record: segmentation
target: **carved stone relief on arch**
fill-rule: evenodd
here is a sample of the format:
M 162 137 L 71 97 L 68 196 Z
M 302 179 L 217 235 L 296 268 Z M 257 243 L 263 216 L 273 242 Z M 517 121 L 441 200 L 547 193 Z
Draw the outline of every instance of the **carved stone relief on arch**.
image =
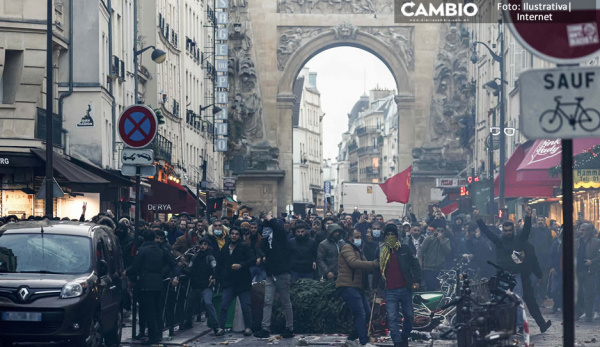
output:
M 414 71 L 414 43 L 413 36 L 415 27 L 409 26 L 369 27 L 357 27 L 347 22 L 343 22 L 335 27 L 304 27 L 298 26 L 292 27 L 286 26 L 278 27 L 278 37 L 277 50 L 278 70 L 283 71 L 289 59 L 295 51 L 312 39 L 324 33 L 330 32 L 334 34 L 334 40 L 339 40 L 350 41 L 354 40 L 359 32 L 370 34 L 381 41 L 404 62 L 408 71 Z

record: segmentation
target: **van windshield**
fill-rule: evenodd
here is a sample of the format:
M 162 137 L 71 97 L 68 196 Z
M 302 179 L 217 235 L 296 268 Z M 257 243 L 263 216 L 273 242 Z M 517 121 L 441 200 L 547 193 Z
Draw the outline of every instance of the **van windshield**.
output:
M 67 235 L 45 234 L 42 238 L 42 234 L 5 234 L 0 237 L 0 272 L 21 273 L 46 273 L 69 274 L 77 274 L 89 272 L 92 260 L 91 253 L 91 240 L 86 237 Z

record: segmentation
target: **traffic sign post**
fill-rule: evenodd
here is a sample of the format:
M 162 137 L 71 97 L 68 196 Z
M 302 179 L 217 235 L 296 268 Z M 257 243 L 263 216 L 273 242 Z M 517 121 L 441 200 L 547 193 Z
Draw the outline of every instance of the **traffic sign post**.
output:
M 527 138 L 532 139 L 568 139 L 584 137 L 595 137 L 600 135 L 600 100 L 597 95 L 600 85 L 600 67 L 560 67 L 555 69 L 539 70 L 529 70 L 522 73 L 520 77 L 521 94 L 520 113 L 520 129 Z
M 121 115 L 118 122 L 118 128 L 119 134 L 124 143 L 130 147 L 135 148 L 141 148 L 150 144 L 156 135 L 157 131 L 157 118 L 153 111 L 149 107 L 142 105 L 132 105 L 125 109 Z
M 135 185 L 136 193 L 135 214 L 136 236 L 138 236 L 139 224 L 141 217 L 141 202 L 140 197 L 141 177 L 153 176 L 156 172 L 154 165 L 147 165 L 148 163 L 153 164 L 153 150 L 134 150 L 145 147 L 151 143 L 156 135 L 158 122 L 155 113 L 149 107 L 142 105 L 133 105 L 126 108 L 118 119 L 118 129 L 120 137 L 125 144 L 133 149 L 127 148 L 123 150 L 122 161 L 123 165 L 121 170 L 123 175 L 131 176 L 136 175 L 136 181 Z
M 564 324 L 563 345 L 574 346 L 575 336 L 574 246 L 573 231 L 573 155 L 572 138 L 589 137 L 597 137 L 600 132 L 600 103 L 596 95 L 600 84 L 600 68 L 561 66 L 555 69 L 543 70 L 530 70 L 523 73 L 520 78 L 521 89 L 520 93 L 520 129 L 530 139 L 561 139 L 562 151 L 561 168 L 562 172 L 563 242 L 563 257 L 562 262 L 564 278 L 563 283 L 563 320 Z
M 123 165 L 153 165 L 154 159 L 153 150 L 149 149 L 135 149 L 125 148 L 122 152 L 121 157 Z

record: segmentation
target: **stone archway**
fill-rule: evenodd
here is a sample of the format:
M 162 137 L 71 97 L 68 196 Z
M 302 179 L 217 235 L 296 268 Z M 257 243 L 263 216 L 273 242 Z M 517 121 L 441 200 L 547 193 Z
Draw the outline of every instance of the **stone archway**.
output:
M 285 212 L 285 206 L 292 203 L 292 116 L 295 97 L 292 92 L 295 79 L 303 65 L 314 56 L 325 50 L 340 46 L 352 46 L 372 53 L 386 65 L 394 77 L 397 87 L 396 101 L 402 126 L 399 130 L 398 167 L 407 167 L 412 164 L 412 149 L 423 145 L 427 134 L 433 82 L 432 77 L 440 41 L 440 26 L 399 25 L 394 22 L 391 0 L 359 0 L 351 2 L 299 2 L 294 0 L 262 1 L 230 0 L 229 57 L 230 132 L 229 170 L 238 177 L 236 192 L 240 200 L 255 208 L 255 212 Z
M 381 60 L 388 68 L 394 77 L 397 88 L 397 96 L 395 100 L 405 117 L 413 118 L 414 102 L 414 88 L 413 84 L 414 64 L 414 27 L 397 26 L 383 27 L 357 27 L 345 21 L 335 27 L 278 27 L 278 37 L 277 58 L 279 74 L 278 83 L 277 106 L 278 119 L 282 122 L 279 127 L 280 131 L 285 131 L 288 127 L 291 139 L 291 123 L 287 126 L 287 121 L 292 119 L 293 109 L 295 98 L 292 91 L 294 82 L 302 67 L 313 57 L 325 50 L 336 47 L 345 46 L 351 46 L 370 52 Z M 288 172 L 292 172 L 292 149 L 291 144 L 280 143 L 279 151 L 280 155 L 279 162 L 281 168 Z M 278 201 L 292 201 L 292 177 L 286 175 L 280 184 Z M 410 151 L 400 151 L 399 164 L 408 166 L 412 160 Z M 411 135 L 407 132 L 401 135 L 407 138 Z

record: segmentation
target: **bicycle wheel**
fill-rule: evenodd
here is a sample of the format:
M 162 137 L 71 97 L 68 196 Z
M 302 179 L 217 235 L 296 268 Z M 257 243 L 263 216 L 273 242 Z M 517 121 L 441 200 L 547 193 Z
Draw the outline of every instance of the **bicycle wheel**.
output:
M 539 122 L 543 130 L 548 133 L 554 133 L 561 129 L 563 120 L 560 114 L 558 114 L 556 110 L 548 110 L 543 112 L 540 117 Z
M 596 109 L 588 108 L 583 110 L 580 114 L 579 119 L 579 123 L 582 128 L 587 131 L 593 131 L 597 130 L 600 126 L 600 114 Z M 583 116 L 587 114 L 587 117 Z

